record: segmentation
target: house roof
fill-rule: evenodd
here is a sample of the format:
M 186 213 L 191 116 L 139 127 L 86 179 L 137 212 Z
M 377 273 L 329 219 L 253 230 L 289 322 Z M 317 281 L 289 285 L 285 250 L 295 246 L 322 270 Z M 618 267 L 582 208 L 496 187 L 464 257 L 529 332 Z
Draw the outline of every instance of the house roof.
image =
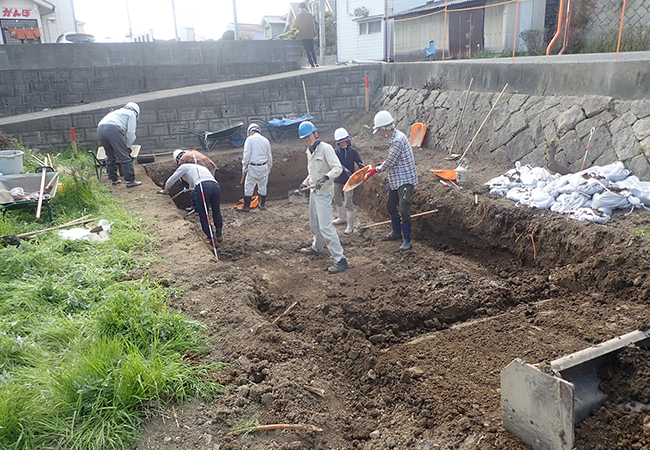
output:
M 397 13 L 393 14 L 393 18 L 401 17 L 403 16 L 418 15 L 422 13 L 426 13 L 444 9 L 446 4 L 448 9 L 452 6 L 464 5 L 471 3 L 479 3 L 484 4 L 486 0 L 432 0 L 421 6 L 413 8 Z
M 282 15 L 284 16 L 264 16 L 262 19 L 262 25 L 263 27 L 265 22 L 270 25 L 275 24 L 280 24 L 284 25 L 286 20 L 286 15 Z

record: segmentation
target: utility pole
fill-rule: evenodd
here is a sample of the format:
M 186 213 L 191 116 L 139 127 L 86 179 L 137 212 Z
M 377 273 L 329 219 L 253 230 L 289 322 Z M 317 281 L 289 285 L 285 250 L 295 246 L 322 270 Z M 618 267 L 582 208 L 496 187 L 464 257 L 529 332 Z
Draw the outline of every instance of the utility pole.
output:
M 235 41 L 239 40 L 239 30 L 237 18 L 236 5 L 236 0 L 233 0 L 233 6 L 234 26 L 234 37 Z
M 174 0 L 171 0 L 172 9 L 173 15 L 174 25 L 175 37 L 175 41 L 180 41 L 177 24 L 176 18 L 175 5 Z
M 320 64 L 323 65 L 324 61 L 324 49 L 326 44 L 325 27 L 325 17 L 324 4 L 324 0 L 319 0 L 319 28 L 320 40 L 319 38 L 320 46 L 319 44 L 320 50 L 319 54 L 320 60 Z
M 131 42 L 133 41 L 133 37 L 131 21 L 129 9 L 128 4 L 128 0 L 125 0 L 127 16 L 129 27 L 129 35 L 128 33 L 129 42 Z

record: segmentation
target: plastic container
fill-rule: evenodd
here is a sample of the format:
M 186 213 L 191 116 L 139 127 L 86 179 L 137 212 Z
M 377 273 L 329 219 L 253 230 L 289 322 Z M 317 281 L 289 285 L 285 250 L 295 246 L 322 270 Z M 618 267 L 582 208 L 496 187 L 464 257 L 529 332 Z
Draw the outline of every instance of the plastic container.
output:
M 3 151 L 0 151 L 0 172 L 6 175 L 13 174 L 19 174 L 23 172 L 23 158 L 24 152 L 17 150 L 7 150 Z

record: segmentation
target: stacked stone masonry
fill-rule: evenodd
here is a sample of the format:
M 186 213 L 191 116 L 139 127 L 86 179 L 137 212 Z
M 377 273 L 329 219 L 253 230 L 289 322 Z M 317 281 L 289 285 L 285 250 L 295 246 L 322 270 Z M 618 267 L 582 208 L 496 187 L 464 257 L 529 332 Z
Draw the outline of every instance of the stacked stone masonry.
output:
M 647 155 L 650 150 L 650 100 L 622 100 L 604 96 L 546 96 L 506 93 L 501 99 L 468 153 L 470 161 L 474 153 L 489 152 L 512 165 L 516 161 L 533 166 L 548 166 L 548 145 L 556 145 L 555 161 L 575 172 L 580 170 L 588 146 L 585 167 L 622 161 L 631 172 L 642 180 L 650 181 L 650 163 Z M 406 89 L 395 86 L 384 86 L 375 101 L 376 109 L 385 109 L 393 113 L 399 129 L 406 130 L 416 120 L 427 120 L 430 139 L 428 147 L 451 153 L 460 153 L 471 140 L 498 97 L 499 93 L 471 93 L 463 117 L 454 149 L 449 149 L 458 123 L 466 93 L 461 91 L 446 91 L 419 89 Z
M 592 10 L 589 16 L 589 21 L 587 26 L 586 39 L 592 41 L 598 39 L 604 34 L 615 31 L 617 32 L 620 26 L 623 1 L 594 1 L 591 5 Z M 624 28 L 641 27 L 646 27 L 650 26 L 650 7 L 647 0 L 626 0 L 625 7 Z

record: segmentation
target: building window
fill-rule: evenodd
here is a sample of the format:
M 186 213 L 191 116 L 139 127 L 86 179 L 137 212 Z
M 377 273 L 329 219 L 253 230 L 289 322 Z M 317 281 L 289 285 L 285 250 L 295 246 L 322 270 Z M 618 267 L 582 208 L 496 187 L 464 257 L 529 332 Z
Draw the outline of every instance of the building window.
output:
M 381 19 L 377 20 L 362 22 L 358 23 L 359 27 L 359 35 L 367 35 L 372 34 L 381 33 Z
M 14 20 L 8 19 L 0 20 L 0 27 L 2 35 L 2 39 L 0 39 L 0 44 L 3 38 L 5 44 L 40 43 L 41 41 L 40 32 L 37 20 L 31 20 L 18 19 Z

